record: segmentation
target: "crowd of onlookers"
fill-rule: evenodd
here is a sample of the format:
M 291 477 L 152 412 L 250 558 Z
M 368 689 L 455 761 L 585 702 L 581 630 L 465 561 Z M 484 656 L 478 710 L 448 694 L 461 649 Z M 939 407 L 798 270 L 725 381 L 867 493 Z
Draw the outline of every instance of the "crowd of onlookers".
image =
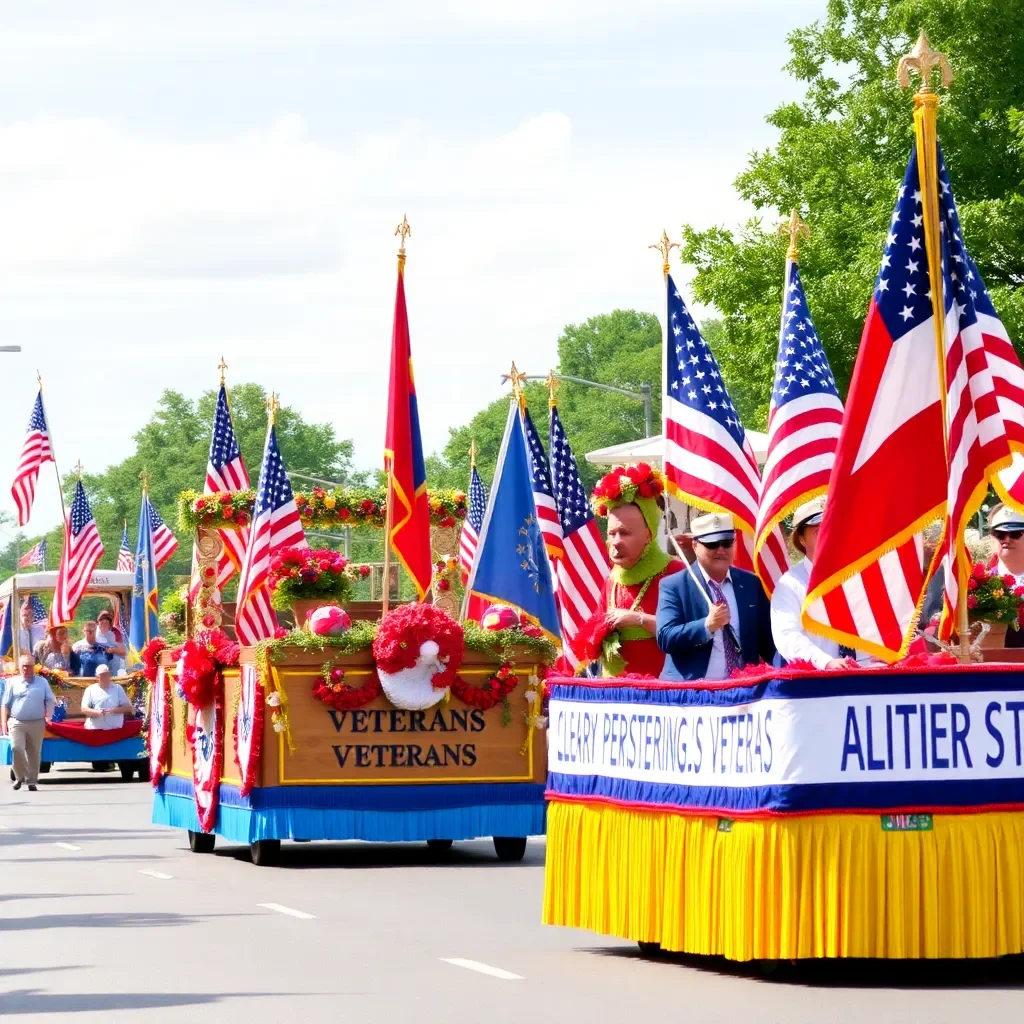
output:
M 44 621 L 33 622 L 31 607 L 26 603 L 21 609 L 19 648 L 22 652 L 31 652 L 36 664 L 50 669 L 63 670 L 76 677 L 95 677 L 98 666 L 106 665 L 114 676 L 124 671 L 127 648 L 123 631 L 114 625 L 114 614 L 106 609 L 94 620 L 87 621 L 83 626 L 83 636 L 72 644 L 66 626 L 47 627 Z

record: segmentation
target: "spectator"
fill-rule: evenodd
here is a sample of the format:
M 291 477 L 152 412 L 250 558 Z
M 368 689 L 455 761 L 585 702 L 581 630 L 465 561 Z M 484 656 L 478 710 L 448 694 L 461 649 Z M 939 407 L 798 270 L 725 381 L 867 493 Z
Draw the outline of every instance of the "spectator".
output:
M 46 638 L 46 626 L 45 619 L 33 623 L 33 611 L 30 602 L 27 598 L 22 604 L 20 608 L 19 651 L 29 654 L 33 652 L 37 643 Z
M 109 610 L 105 610 L 99 614 L 96 642 L 101 646 L 106 648 L 112 673 L 116 675 L 122 673 L 125 667 L 126 648 L 113 625 L 113 615 Z
M 83 638 L 76 642 L 72 648 L 75 675 L 88 678 L 94 677 L 98 666 L 102 664 L 109 666 L 109 658 L 106 648 L 98 642 L 96 621 L 90 620 L 83 625 Z
M 85 689 L 81 704 L 81 713 L 86 717 L 85 728 L 90 729 L 118 729 L 124 725 L 124 716 L 134 714 L 134 708 L 120 684 L 113 682 L 109 666 L 101 664 L 96 667 L 95 675 L 96 681 Z
M 0 735 L 9 735 L 12 744 L 15 779 L 13 788 L 17 790 L 27 783 L 28 791 L 36 791 L 41 758 L 45 726 L 50 722 L 56 702 L 48 682 L 34 673 L 34 657 L 26 652 L 19 656 L 20 675 L 8 678 L 3 704 L 0 708 Z
M 35 644 L 34 652 L 35 662 L 46 668 L 62 670 L 70 673 L 72 660 L 72 649 L 68 639 L 67 627 L 59 626 L 48 629 L 46 638 Z

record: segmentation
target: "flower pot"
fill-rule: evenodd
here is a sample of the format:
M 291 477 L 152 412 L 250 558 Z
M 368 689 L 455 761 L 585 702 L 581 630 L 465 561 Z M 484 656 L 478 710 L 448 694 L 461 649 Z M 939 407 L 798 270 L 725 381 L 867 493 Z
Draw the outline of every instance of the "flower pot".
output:
M 981 641 L 979 645 L 981 649 L 1001 649 L 1006 647 L 1006 637 L 1009 626 L 1005 623 L 989 623 L 990 628 Z
M 338 604 L 336 600 L 329 597 L 298 599 L 292 601 L 291 608 L 294 619 L 295 628 L 303 628 L 308 617 L 319 608 L 329 605 Z

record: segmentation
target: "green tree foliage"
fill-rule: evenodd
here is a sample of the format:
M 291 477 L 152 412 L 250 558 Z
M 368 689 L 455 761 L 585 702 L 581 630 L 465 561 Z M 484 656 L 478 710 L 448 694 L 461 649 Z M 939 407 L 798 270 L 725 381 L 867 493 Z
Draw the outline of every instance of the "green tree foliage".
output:
M 134 552 L 141 499 L 140 474 L 144 469 L 151 474 L 150 497 L 155 508 L 178 537 L 179 549 L 159 574 L 161 593 L 169 592 L 173 577 L 190 574 L 192 541 L 177 528 L 176 499 L 179 491 L 204 485 L 217 392 L 211 390 L 195 401 L 169 389 L 160 396 L 154 415 L 135 436 L 136 450 L 131 456 L 99 473 L 84 473 L 83 482 L 106 549 L 99 566 L 112 569 L 116 564 L 123 522 L 127 518 L 129 537 Z M 337 440 L 332 425 L 308 423 L 292 408 L 282 405 L 276 416 L 277 438 L 287 467 L 343 483 L 352 480 L 352 442 Z M 266 393 L 258 384 L 241 384 L 230 390 L 230 402 L 235 433 L 255 487 L 264 446 L 267 426 Z M 17 548 L 23 553 L 39 536 L 11 541 L 0 556 L 0 580 L 14 572 Z M 58 524 L 48 534 L 48 569 L 57 569 L 62 546 L 63 530 Z M 74 490 L 74 478 L 68 475 L 65 479 L 65 501 L 70 503 Z M 4 539 L 14 530 L 7 525 Z
M 797 207 L 812 230 L 800 250 L 801 272 L 812 315 L 844 395 L 850 377 L 897 190 L 903 178 L 913 137 L 911 94 L 896 85 L 896 66 L 924 28 L 934 49 L 947 53 L 954 73 L 953 87 L 943 91 L 938 132 L 957 198 L 965 239 L 1015 345 L 1024 341 L 1024 51 L 1019 5 L 1001 0 L 830 0 L 824 20 L 790 34 L 791 59 L 785 70 L 807 87 L 802 101 L 778 107 L 767 119 L 781 134 L 775 148 L 754 154 L 735 182 L 739 194 L 764 214 L 736 233 L 721 227 L 685 227 L 681 259 L 698 267 L 692 291 L 697 300 L 713 304 L 725 315 L 715 352 L 746 427 L 764 429 L 776 351 L 786 242 L 775 235 L 775 224 Z
M 626 310 L 616 310 L 564 328 L 557 345 L 558 363 L 554 371 L 638 392 L 643 384 L 651 385 L 653 401 L 652 432 L 660 432 L 660 394 L 662 329 L 655 314 Z M 640 401 L 564 381 L 558 389 L 559 412 L 586 486 L 592 486 L 602 470 L 583 461 L 586 451 L 644 437 L 644 407 Z M 508 414 L 509 398 L 500 398 L 475 415 L 468 425 L 450 430 L 450 439 L 441 455 L 433 455 L 426 461 L 430 485 L 465 489 L 468 483 L 470 443 L 475 440 L 478 450 L 478 468 L 485 482 L 491 483 Z M 548 395 L 542 382 L 529 382 L 526 387 L 527 403 L 536 426 L 546 444 L 548 429 Z

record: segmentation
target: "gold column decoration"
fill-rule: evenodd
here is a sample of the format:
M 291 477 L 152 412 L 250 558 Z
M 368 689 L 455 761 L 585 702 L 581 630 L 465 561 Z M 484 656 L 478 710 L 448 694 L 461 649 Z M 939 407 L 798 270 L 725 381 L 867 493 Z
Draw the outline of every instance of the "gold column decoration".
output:
M 799 243 L 800 238 L 809 239 L 810 235 L 810 230 L 807 224 L 801 221 L 797 209 L 793 207 L 790 219 L 780 224 L 777 229 L 777 234 L 782 238 L 788 237 L 789 243 L 786 255 L 787 260 L 797 261 L 798 257 Z

